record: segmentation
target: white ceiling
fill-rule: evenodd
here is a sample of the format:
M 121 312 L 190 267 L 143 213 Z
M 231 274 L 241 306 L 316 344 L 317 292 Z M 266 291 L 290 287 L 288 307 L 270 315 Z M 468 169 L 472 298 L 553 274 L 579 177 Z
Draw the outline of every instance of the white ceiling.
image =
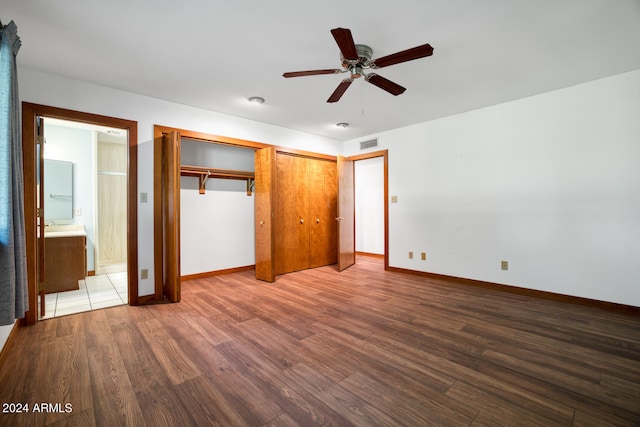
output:
M 294 129 L 341 140 L 350 139 L 562 88 L 640 68 L 640 0 L 409 0 L 381 1 L 225 0 L 54 0 L 0 0 L 0 18 L 5 23 L 14 19 L 23 44 L 18 56 L 19 66 Z M 395 97 L 360 79 L 355 81 L 337 104 L 325 103 L 344 75 L 325 75 L 285 79 L 282 72 L 340 67 L 339 51 L 329 30 L 338 26 L 351 29 L 355 42 L 372 46 L 374 59 L 428 42 L 434 47 L 434 56 L 379 69 L 377 73 L 408 88 L 404 94 Z M 267 99 L 263 106 L 251 105 L 245 100 L 254 94 Z M 336 128 L 338 121 L 351 123 L 348 129 Z

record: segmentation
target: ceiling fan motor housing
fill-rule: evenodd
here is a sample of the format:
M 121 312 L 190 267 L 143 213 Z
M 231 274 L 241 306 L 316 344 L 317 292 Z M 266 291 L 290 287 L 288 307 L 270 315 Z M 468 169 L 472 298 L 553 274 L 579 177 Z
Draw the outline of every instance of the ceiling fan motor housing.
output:
M 356 44 L 355 46 L 359 57 L 357 61 L 351 61 L 344 58 L 342 54 L 340 56 L 342 62 L 342 66 L 346 69 L 352 71 L 352 74 L 357 74 L 359 76 L 364 68 L 368 68 L 368 66 L 371 61 L 373 50 L 369 46 L 361 44 Z

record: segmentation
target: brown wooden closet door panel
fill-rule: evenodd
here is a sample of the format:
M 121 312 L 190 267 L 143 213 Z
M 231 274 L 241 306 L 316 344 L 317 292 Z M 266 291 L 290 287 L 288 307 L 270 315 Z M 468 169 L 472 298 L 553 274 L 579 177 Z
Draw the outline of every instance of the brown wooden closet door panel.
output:
M 309 267 L 316 267 L 337 263 L 337 227 L 335 219 L 337 210 L 337 171 L 335 162 L 323 160 L 309 159 L 310 216 Z
M 294 249 L 293 253 L 294 265 L 294 271 L 301 270 L 309 268 L 309 226 L 311 219 L 309 215 L 310 192 L 309 179 L 309 159 L 300 157 L 293 157 L 292 179 L 289 184 L 293 186 L 295 197 L 295 217 L 292 225 L 294 232 Z
M 162 238 L 163 250 L 163 280 L 162 287 L 165 298 L 171 302 L 178 302 L 181 298 L 180 254 L 180 136 L 178 132 L 173 131 L 163 137 L 162 146 L 162 210 L 163 232 Z
M 265 149 L 256 150 L 254 159 L 255 167 L 255 185 L 254 189 L 255 197 L 255 263 L 256 279 L 272 282 L 275 280 L 274 232 L 273 207 L 274 209 L 273 192 L 273 188 L 275 176 L 275 150 L 272 148 L 263 148 Z
M 278 153 L 276 156 L 276 162 L 274 196 L 275 205 L 274 214 L 274 220 L 275 232 L 274 237 L 275 257 L 275 268 L 276 274 L 281 274 L 294 271 L 295 260 L 294 256 L 295 250 L 295 226 L 296 212 L 294 208 L 295 204 L 295 188 L 291 185 L 293 178 L 293 165 L 294 157 L 289 155 L 285 155 Z

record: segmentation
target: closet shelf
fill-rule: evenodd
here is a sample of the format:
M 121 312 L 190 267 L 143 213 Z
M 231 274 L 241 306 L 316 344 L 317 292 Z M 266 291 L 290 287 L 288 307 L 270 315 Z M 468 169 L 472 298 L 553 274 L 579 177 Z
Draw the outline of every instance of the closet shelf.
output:
M 205 189 L 206 181 L 210 178 L 224 179 L 247 180 L 247 195 L 251 196 L 255 177 L 255 172 L 233 170 L 209 168 L 205 167 L 196 166 L 180 165 L 180 176 L 187 176 L 199 178 L 199 194 L 205 194 Z

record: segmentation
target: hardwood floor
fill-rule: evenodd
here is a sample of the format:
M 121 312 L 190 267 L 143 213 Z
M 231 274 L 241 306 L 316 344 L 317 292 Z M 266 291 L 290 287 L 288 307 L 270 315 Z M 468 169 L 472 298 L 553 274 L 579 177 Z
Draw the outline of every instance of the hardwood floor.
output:
M 0 398 L 5 411 L 8 403 L 29 404 L 29 414 L 0 414 L 0 426 L 119 426 L 243 426 L 327 425 L 568 426 L 640 425 L 640 318 L 636 315 L 570 304 L 384 271 L 381 259 L 359 257 L 356 265 L 339 274 L 332 266 L 283 275 L 271 284 L 254 280 L 252 271 L 183 282 L 181 303 L 137 307 L 123 306 L 47 320 L 17 331 L 4 366 L 0 367 Z

